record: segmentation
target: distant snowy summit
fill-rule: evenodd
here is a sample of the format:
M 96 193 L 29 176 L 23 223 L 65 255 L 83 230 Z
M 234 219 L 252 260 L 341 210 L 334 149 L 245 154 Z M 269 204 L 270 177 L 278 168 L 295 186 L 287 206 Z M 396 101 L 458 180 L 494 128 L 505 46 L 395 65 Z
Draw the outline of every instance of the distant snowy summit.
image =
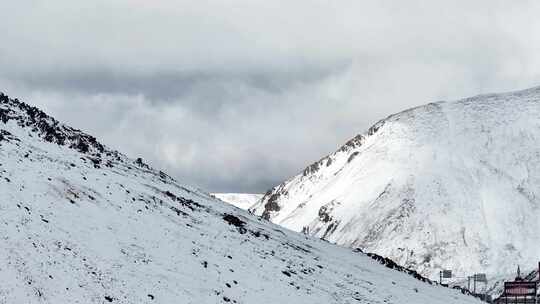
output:
M 433 278 L 443 269 L 452 269 L 456 275 L 463 277 L 478 272 L 486 272 L 490 278 L 513 274 L 516 264 L 536 266 L 540 255 L 540 87 L 509 93 L 482 95 L 457 101 L 431 103 L 392 115 L 376 123 L 365 133 L 355 137 L 335 152 L 310 165 L 302 172 L 270 190 L 250 211 L 285 227 L 346 246 L 356 247 L 388 257 Z
M 263 196 L 262 194 L 237 193 L 213 193 L 212 195 L 217 198 L 225 202 L 233 205 L 241 209 L 247 210 L 249 208 L 259 201 Z

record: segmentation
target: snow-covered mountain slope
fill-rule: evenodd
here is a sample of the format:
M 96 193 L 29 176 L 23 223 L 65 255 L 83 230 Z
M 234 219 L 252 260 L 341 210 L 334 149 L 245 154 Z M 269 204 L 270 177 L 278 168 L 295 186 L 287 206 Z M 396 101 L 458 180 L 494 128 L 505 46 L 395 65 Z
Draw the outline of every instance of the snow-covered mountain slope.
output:
M 141 159 L 133 160 L 98 143 L 96 139 L 62 124 L 35 108 L 0 94 L 0 303 L 473 303 L 477 301 L 454 290 L 426 284 L 404 273 L 383 267 L 364 255 L 286 230 L 218 200 L 198 190 L 181 185 L 164 173 L 150 168 Z
M 239 208 L 246 210 L 252 206 L 260 200 L 264 196 L 261 194 L 235 193 L 213 193 L 212 195 L 217 198 L 225 202 L 233 205 Z
M 485 272 L 490 276 L 512 277 L 517 265 L 536 265 L 540 257 L 540 87 L 517 92 L 477 96 L 457 101 L 432 103 L 398 113 L 378 122 L 364 134 L 355 137 L 337 151 L 306 168 L 303 172 L 270 190 L 250 211 L 285 227 L 319 237 L 341 245 L 361 248 L 390 258 L 401 264 L 434 278 L 441 269 L 452 269 L 457 276 L 465 277 L 476 272 Z

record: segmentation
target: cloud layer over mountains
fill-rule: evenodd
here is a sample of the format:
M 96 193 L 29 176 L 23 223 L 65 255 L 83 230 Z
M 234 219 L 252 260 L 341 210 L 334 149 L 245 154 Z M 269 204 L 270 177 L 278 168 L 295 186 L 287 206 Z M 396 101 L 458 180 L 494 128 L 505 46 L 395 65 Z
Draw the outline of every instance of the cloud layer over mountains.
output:
M 69 124 L 94 134 L 111 147 L 125 151 L 134 157 L 142 156 L 155 166 L 164 168 L 183 180 L 211 191 L 261 192 L 297 172 L 307 164 L 332 151 L 347 139 L 364 130 L 377 120 L 405 108 L 441 99 L 454 99 L 479 93 L 520 89 L 540 84 L 540 45 L 538 12 L 540 4 L 534 0 L 512 3 L 500 1 L 454 2 L 451 7 L 442 2 L 339 1 L 183 1 L 101 0 L 89 2 L 24 0 L 2 5 L 0 29 L 4 34 L 0 50 L 0 91 L 26 99 Z

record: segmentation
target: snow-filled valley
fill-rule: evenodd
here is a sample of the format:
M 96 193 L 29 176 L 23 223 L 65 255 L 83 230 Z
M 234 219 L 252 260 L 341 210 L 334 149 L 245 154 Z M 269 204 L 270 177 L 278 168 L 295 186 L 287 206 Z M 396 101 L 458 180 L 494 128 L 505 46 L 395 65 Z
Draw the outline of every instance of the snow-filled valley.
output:
M 246 210 L 248 209 L 260 200 L 263 196 L 262 194 L 240 193 L 213 193 L 212 195 L 217 198 L 225 202 L 233 205 L 239 208 Z
M 0 303 L 442 303 L 478 303 L 476 299 L 451 289 L 427 284 L 404 273 L 384 267 L 362 253 L 287 230 L 220 201 L 197 189 L 180 184 L 163 172 L 152 169 L 141 159 L 131 159 L 102 145 L 93 137 L 64 125 L 35 108 L 0 94 Z
M 517 92 L 483 95 L 457 101 L 432 103 L 398 113 L 378 122 L 365 133 L 355 137 L 334 153 L 307 167 L 304 171 L 270 190 L 251 211 L 287 228 L 345 246 L 356 247 L 388 257 L 433 279 L 444 269 L 452 269 L 458 280 L 466 282 L 466 277 L 475 273 L 487 273 L 491 284 L 506 278 L 514 278 L 516 266 L 528 267 L 527 271 L 535 270 L 540 254 L 540 87 Z

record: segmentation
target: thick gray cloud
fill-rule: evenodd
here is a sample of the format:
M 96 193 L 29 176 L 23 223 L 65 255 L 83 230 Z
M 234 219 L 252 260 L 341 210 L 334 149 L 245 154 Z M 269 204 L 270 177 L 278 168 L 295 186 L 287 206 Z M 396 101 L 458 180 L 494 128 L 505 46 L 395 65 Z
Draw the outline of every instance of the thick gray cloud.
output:
M 455 1 L 451 3 L 440 1 L 267 1 L 251 0 L 211 1 L 136 0 L 60 1 L 23 0 L 1 5 L 0 30 L 3 34 L 0 50 L 0 90 L 39 106 L 59 119 L 95 135 L 108 145 L 134 157 L 139 155 L 185 182 L 213 191 L 238 191 L 261 192 L 297 172 L 309 163 L 332 151 L 349 138 L 364 130 L 377 120 L 397 111 L 436 100 L 453 99 L 481 93 L 519 89 L 540 84 L 540 3 L 533 1 Z

